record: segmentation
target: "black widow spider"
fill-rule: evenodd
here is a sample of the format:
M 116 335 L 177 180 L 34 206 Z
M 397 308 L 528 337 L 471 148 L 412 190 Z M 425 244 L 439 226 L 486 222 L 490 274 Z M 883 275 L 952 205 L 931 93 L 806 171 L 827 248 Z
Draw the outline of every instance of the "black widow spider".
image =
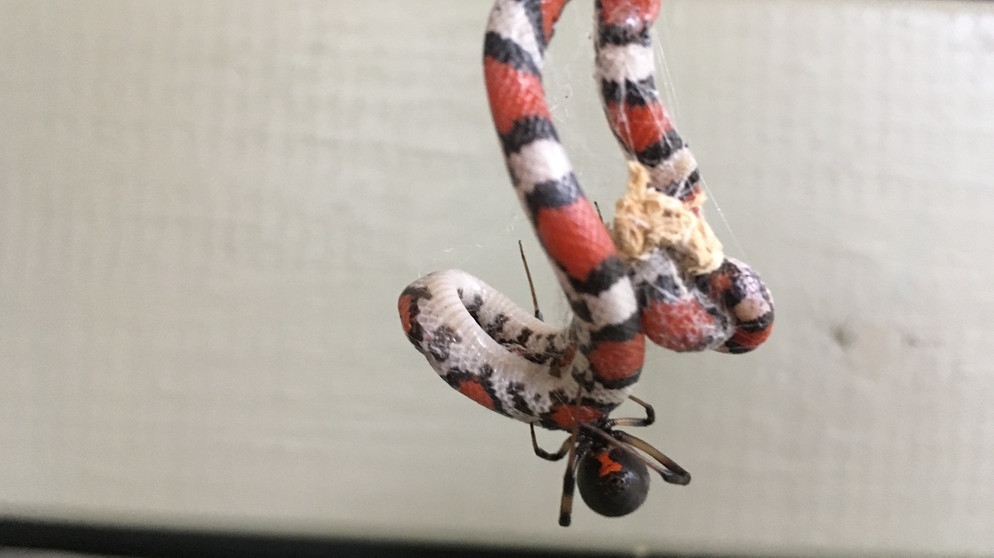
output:
M 652 406 L 630 394 L 628 398 L 645 409 L 646 418 L 607 418 L 591 423 L 578 423 L 556 453 L 549 453 L 538 446 L 534 424 L 530 425 L 532 445 L 537 456 L 550 461 L 557 461 L 568 455 L 560 506 L 559 525 L 570 526 L 574 486 L 578 486 L 581 498 L 596 513 L 609 517 L 624 516 L 638 509 L 647 497 L 650 481 L 648 467 L 659 473 L 667 483 L 686 486 L 692 478 L 688 472 L 650 444 L 639 438 L 614 428 L 618 426 L 648 426 L 654 422 L 655 416 Z
M 529 424 L 533 449 L 537 456 L 550 461 L 557 461 L 568 455 L 560 506 L 559 523 L 562 527 L 570 526 L 574 491 L 578 487 L 582 500 L 596 513 L 609 517 L 619 517 L 631 513 L 640 507 L 647 497 L 650 481 L 648 467 L 659 473 L 665 482 L 678 485 L 688 485 L 692 475 L 663 453 L 642 439 L 617 429 L 618 426 L 642 427 L 654 424 L 655 414 L 653 406 L 630 394 L 629 399 L 644 408 L 646 414 L 645 418 L 606 418 L 593 422 L 575 424 L 570 435 L 556 452 L 551 453 L 538 446 L 534 424 Z M 536 318 L 542 320 L 532 280 L 520 240 L 519 249 L 529 284 Z M 579 407 L 581 399 L 578 393 L 576 400 Z

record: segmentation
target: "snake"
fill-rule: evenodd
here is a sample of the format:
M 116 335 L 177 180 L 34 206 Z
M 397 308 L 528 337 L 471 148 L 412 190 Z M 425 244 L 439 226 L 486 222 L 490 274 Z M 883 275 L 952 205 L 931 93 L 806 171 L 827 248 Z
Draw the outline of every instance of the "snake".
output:
M 582 424 L 602 422 L 625 400 L 640 377 L 646 353 L 646 337 L 662 347 L 678 351 L 748 352 L 761 344 L 771 333 L 774 312 L 771 293 L 753 268 L 733 258 L 723 258 L 717 268 L 705 273 L 690 273 L 679 266 L 671 251 L 661 246 L 636 262 L 625 261 L 596 209 L 583 192 L 554 124 L 542 82 L 542 69 L 556 23 L 569 0 L 495 0 L 484 37 L 483 70 L 491 114 L 513 189 L 544 251 L 573 314 L 566 328 L 546 323 L 479 278 L 459 269 L 427 273 L 403 289 L 397 304 L 403 332 L 447 385 L 486 408 L 513 419 L 552 430 L 571 430 Z M 607 121 L 626 158 L 647 170 L 648 188 L 686 204 L 696 213 L 703 186 L 697 165 L 662 104 L 653 78 L 654 64 L 650 28 L 660 12 L 660 0 L 597 0 L 595 22 L 595 76 Z

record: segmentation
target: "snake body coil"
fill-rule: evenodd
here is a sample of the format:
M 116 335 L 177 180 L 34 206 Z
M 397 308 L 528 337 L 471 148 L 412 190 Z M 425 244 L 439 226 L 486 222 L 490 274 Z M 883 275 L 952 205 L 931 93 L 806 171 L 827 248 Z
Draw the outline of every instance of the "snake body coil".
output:
M 574 314 L 571 323 L 561 330 L 536 319 L 478 278 L 459 270 L 435 272 L 419 279 L 404 289 L 397 305 L 407 338 L 449 385 L 481 405 L 512 418 L 551 429 L 572 429 L 578 424 L 602 421 L 623 401 L 641 373 L 645 351 L 644 334 L 662 346 L 680 351 L 709 349 L 741 353 L 757 347 L 770 333 L 773 315 L 771 296 L 756 273 L 739 261 L 724 258 L 715 269 L 705 273 L 687 273 L 667 247 L 658 247 L 636 261 L 624 260 L 594 207 L 584 195 L 552 122 L 542 83 L 544 55 L 566 0 L 497 0 L 490 15 L 484 42 L 484 73 L 491 110 L 513 187 L 549 259 Z M 652 76 L 653 64 L 650 28 L 659 11 L 659 0 L 598 0 L 596 23 L 596 68 L 605 114 L 624 152 L 648 171 L 647 188 L 687 205 L 699 215 L 700 177 L 695 161 L 661 105 Z

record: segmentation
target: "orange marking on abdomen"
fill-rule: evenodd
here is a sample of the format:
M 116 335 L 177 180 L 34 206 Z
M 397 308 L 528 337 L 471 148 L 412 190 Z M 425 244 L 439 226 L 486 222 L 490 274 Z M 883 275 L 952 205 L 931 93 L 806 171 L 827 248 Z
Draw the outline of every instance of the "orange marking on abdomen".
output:
M 459 392 L 483 406 L 489 409 L 493 410 L 496 405 L 492 397 L 487 392 L 483 386 L 477 381 L 471 380 L 467 380 L 460 383 L 457 389 Z
M 581 198 L 566 206 L 540 209 L 536 215 L 535 229 L 549 256 L 566 270 L 569 276 L 582 281 L 606 259 L 617 254 L 616 250 L 604 226 L 592 205 L 585 199 Z
M 633 339 L 626 341 L 603 341 L 597 344 L 593 351 L 589 355 L 589 360 L 593 367 L 595 375 L 607 382 L 618 381 L 640 373 L 644 362 L 645 346 L 645 340 L 643 334 L 638 334 Z
M 642 311 L 643 332 L 655 343 L 668 349 L 681 352 L 699 350 L 705 347 L 710 333 L 714 328 L 714 318 L 693 299 L 669 304 L 659 301 L 651 301 Z
M 600 464 L 600 468 L 597 474 L 601 477 L 614 473 L 622 471 L 623 467 L 619 462 L 611 458 L 610 453 L 607 449 L 596 454 L 595 457 Z
M 656 101 L 643 106 L 609 103 L 607 110 L 608 117 L 611 126 L 630 150 L 637 153 L 651 146 L 655 143 L 663 139 L 666 133 L 672 130 L 672 124 L 662 105 Z
M 540 77 L 529 73 L 520 71 L 510 65 L 487 57 L 484 62 L 484 70 L 486 78 L 487 92 L 496 129 L 501 134 L 506 134 L 512 129 L 514 122 L 528 116 L 537 116 L 551 119 L 551 115 L 545 100 L 545 96 Z

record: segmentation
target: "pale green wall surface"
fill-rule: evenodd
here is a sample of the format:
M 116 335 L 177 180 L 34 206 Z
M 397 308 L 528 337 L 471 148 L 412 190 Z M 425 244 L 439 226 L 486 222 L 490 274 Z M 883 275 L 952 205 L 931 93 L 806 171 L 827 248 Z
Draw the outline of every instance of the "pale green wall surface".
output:
M 994 186 L 994 3 L 945 1 L 684 0 L 666 2 L 656 35 L 665 51 L 667 96 L 717 203 L 706 210 L 728 250 L 761 270 L 777 300 L 777 328 L 768 344 L 749 355 L 673 354 L 654 347 L 635 393 L 656 405 L 659 423 L 639 432 L 695 475 L 687 488 L 656 483 L 644 508 L 626 519 L 604 520 L 577 504 L 573 528 L 555 525 L 563 467 L 533 457 L 526 426 L 490 413 L 448 389 L 403 337 L 396 314 L 396 296 L 417 275 L 450 266 L 468 270 L 528 305 L 515 241 L 525 239 L 547 319 L 565 322 L 566 307 L 512 194 L 487 111 L 479 63 L 488 1 L 405 0 L 148 2 L 0 0 L 0 515 L 316 534 L 419 538 L 615 549 L 771 553 L 867 553 L 989 555 L 994 552 L 994 287 Z M 605 209 L 621 191 L 626 171 L 594 99 L 588 1 L 569 6 L 551 50 L 546 79 L 563 138 L 587 191 Z M 545 446 L 558 446 L 562 434 L 544 433 Z

